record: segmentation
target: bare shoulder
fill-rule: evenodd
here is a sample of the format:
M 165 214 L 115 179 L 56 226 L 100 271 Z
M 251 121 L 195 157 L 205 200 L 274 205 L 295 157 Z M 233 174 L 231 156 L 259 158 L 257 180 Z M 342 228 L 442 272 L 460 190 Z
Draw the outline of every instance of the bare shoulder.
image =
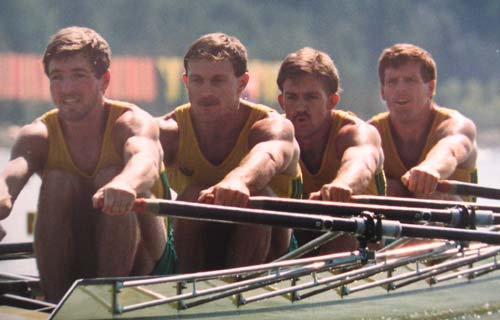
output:
M 160 133 L 160 140 L 162 147 L 164 151 L 164 159 L 166 166 L 174 162 L 179 146 L 179 129 L 177 121 L 175 117 L 175 111 L 171 111 L 163 116 L 156 118 L 159 125 Z
M 157 140 L 159 135 L 158 125 L 153 116 L 143 109 L 136 105 L 127 103 L 125 105 L 126 110 L 117 119 L 114 126 L 114 133 L 116 137 L 125 139 L 134 136 L 151 138 Z
M 11 158 L 22 156 L 27 158 L 40 164 L 44 163 L 48 152 L 48 130 L 45 124 L 38 118 L 31 123 L 23 126 L 19 131 L 11 151 Z
M 448 111 L 445 116 L 445 120 L 440 123 L 437 129 L 437 134 L 443 137 L 454 135 L 463 135 L 470 139 L 470 140 L 475 141 L 476 137 L 476 127 L 473 121 L 462 114 L 459 111 L 451 109 L 447 109 Z
M 344 118 L 341 129 L 339 130 L 338 137 L 340 139 L 346 138 L 347 139 L 353 139 L 367 141 L 377 142 L 380 138 L 377 130 L 374 126 L 351 113 L 348 113 Z
M 293 125 L 290 121 L 280 114 L 274 111 L 268 113 L 266 117 L 262 119 L 255 122 L 252 126 L 250 133 L 250 137 L 263 140 L 271 140 L 275 139 L 280 140 L 288 140 L 292 141 L 294 138 L 294 129 Z

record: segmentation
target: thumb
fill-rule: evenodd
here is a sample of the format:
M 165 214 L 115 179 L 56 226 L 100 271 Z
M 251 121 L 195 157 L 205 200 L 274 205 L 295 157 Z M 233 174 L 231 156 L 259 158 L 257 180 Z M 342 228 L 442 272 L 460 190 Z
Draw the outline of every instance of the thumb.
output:
M 96 208 L 102 208 L 104 205 L 104 194 L 102 189 L 100 189 L 93 195 L 92 199 L 93 207 Z
M 403 185 L 407 187 L 409 182 L 410 176 L 410 172 L 406 172 L 401 178 L 401 181 Z

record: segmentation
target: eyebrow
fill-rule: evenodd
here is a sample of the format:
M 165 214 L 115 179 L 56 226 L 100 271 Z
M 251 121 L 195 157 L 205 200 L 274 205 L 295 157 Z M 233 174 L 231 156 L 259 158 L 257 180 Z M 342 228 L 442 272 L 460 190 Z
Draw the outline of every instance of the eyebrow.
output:
M 93 71 L 86 68 L 80 67 L 70 68 L 70 72 L 88 72 L 93 73 L 91 72 Z M 56 68 L 49 72 L 49 76 L 50 75 L 54 73 L 63 72 L 60 69 Z

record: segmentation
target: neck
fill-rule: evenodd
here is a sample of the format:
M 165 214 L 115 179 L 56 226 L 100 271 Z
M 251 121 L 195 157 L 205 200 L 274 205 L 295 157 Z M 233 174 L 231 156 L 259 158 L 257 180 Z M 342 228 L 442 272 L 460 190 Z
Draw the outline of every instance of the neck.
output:
M 391 130 L 398 140 L 404 143 L 414 143 L 414 141 L 421 141 L 423 137 L 426 137 L 429 130 L 432 124 L 435 114 L 436 110 L 435 106 L 432 102 L 429 108 L 424 109 L 420 112 L 418 117 L 413 117 L 413 118 L 403 122 L 390 119 Z
M 332 124 L 331 117 L 328 117 L 324 122 L 319 129 L 315 131 L 311 134 L 307 136 L 296 136 L 298 142 L 300 147 L 301 152 L 300 157 L 302 161 L 306 166 L 311 173 L 315 173 L 320 167 L 329 137 Z

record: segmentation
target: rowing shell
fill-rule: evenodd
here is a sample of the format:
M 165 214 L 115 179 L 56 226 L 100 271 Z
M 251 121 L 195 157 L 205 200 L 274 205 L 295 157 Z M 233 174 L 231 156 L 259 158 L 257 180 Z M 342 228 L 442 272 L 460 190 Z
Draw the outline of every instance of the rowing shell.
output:
M 140 319 L 222 319 L 256 319 L 310 319 L 381 319 L 394 318 L 445 319 L 467 315 L 500 315 L 500 279 L 498 258 L 500 254 L 499 235 L 494 226 L 489 230 L 455 230 L 448 228 L 426 227 L 414 226 L 392 223 L 387 224 L 392 235 L 417 231 L 424 235 L 432 231 L 432 238 L 446 238 L 439 232 L 450 232 L 454 240 L 435 240 L 409 246 L 404 237 L 376 252 L 365 250 L 307 258 L 288 257 L 282 261 L 242 268 L 160 277 L 85 279 L 76 282 L 50 314 L 30 311 L 15 319 Z M 156 203 L 144 202 L 146 209 L 154 208 L 160 214 L 172 214 L 184 216 L 196 214 L 195 218 L 238 221 L 242 223 L 264 223 L 258 219 L 270 219 L 277 225 L 283 223 L 287 227 L 300 223 L 299 227 L 327 231 L 325 235 L 338 232 L 337 226 L 346 226 L 360 236 L 367 234 L 356 229 L 368 230 L 368 225 L 383 232 L 386 221 L 370 222 L 369 217 L 348 219 L 260 210 L 258 214 L 249 209 L 221 208 L 163 201 Z M 471 239 L 478 239 L 484 243 L 464 242 Z M 458 238 L 458 232 L 468 236 Z M 185 212 L 191 205 L 193 210 Z
M 462 247 L 453 242 L 434 242 L 406 248 L 382 250 L 375 253 L 366 251 L 290 260 L 262 265 L 241 268 L 165 277 L 92 279 L 79 280 L 75 283 L 52 314 L 50 319 L 155 319 L 159 317 L 167 319 L 233 319 L 386 319 L 391 318 L 446 319 L 454 316 L 475 315 L 500 315 L 500 277 L 497 259 L 500 253 L 500 246 L 478 244 Z

